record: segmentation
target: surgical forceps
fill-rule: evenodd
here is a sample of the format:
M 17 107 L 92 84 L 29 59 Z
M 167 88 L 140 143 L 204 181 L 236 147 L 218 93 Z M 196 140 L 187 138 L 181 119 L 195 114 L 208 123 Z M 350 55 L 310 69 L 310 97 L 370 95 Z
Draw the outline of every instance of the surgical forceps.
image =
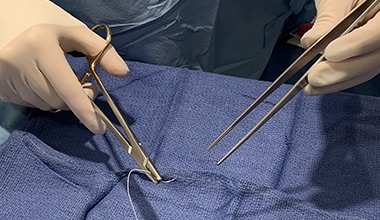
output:
M 380 1 L 380 0 L 367 0 L 356 7 L 325 35 L 317 41 L 308 49 L 295 61 L 250 105 L 248 107 L 241 115 L 237 117 L 233 123 L 226 128 L 211 144 L 207 149 L 208 152 L 237 125 L 244 118 L 256 107 L 262 102 L 279 87 L 287 81 L 292 76 L 321 52 L 322 52 L 327 45 L 335 39 L 351 31 L 364 20 L 366 16 Z M 307 71 L 276 104 L 271 109 L 244 137 L 238 141 L 238 143 L 229 150 L 217 163 L 219 165 L 233 153 L 238 148 L 246 141 L 260 128 L 276 113 L 308 84 L 307 75 Z M 323 54 L 314 64 L 321 62 L 324 58 Z
M 99 76 L 95 70 L 96 65 L 97 65 L 109 47 L 111 40 L 111 32 L 108 26 L 103 24 L 97 24 L 90 30 L 94 31 L 99 28 L 104 28 L 106 31 L 106 35 L 105 44 L 103 48 L 99 53 L 94 56 L 86 56 L 89 65 L 88 70 L 79 80 L 82 85 L 92 76 L 93 76 L 106 100 L 126 134 L 127 138 L 122 134 L 119 130 L 110 120 L 90 98 L 95 111 L 102 119 L 118 139 L 127 151 L 132 157 L 138 165 L 150 179 L 155 183 L 159 183 L 162 179 L 160 175 L 155 166 L 145 151 L 142 145 L 139 141 L 136 136 L 123 117 L 108 93 L 99 77 Z

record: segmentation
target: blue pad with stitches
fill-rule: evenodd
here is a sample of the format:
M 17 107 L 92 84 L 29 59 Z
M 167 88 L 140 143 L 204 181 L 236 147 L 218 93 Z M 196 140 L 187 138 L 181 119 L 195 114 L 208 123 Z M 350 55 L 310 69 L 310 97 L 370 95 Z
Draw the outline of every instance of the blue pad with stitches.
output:
M 379 117 L 380 99 L 341 93 L 314 97 L 307 97 L 300 93 L 227 160 L 221 166 L 216 166 L 216 162 L 278 99 L 289 87 L 283 86 L 254 111 L 216 147 L 207 154 L 205 149 L 212 140 L 247 107 L 268 85 L 264 82 L 169 67 L 157 66 L 130 62 L 131 75 L 122 79 L 114 78 L 99 71 L 106 87 L 165 179 L 175 178 L 174 182 L 155 185 L 143 173 L 132 173 L 130 181 L 130 192 L 139 219 L 355 219 L 359 218 L 376 219 L 380 212 L 380 164 L 378 160 L 380 154 Z M 126 188 L 126 177 L 129 171 L 138 167 L 110 131 L 103 136 L 92 135 L 69 111 L 56 114 L 36 111 L 29 120 L 0 147 L 0 190 L 0 219 L 119 219 L 132 218 L 133 214 Z M 85 59 L 70 59 L 76 72 L 83 72 L 86 67 Z M 99 96 L 96 102 L 108 116 L 112 115 L 103 98 Z

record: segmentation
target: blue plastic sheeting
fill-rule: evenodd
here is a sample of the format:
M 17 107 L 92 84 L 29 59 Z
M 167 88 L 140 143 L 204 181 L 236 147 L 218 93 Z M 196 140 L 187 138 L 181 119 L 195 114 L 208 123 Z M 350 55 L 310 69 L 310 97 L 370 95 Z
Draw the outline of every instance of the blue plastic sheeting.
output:
M 0 125 L 0 143 L 3 143 L 9 136 L 10 132 L 6 130 L 2 127 Z
M 190 1 L 182 0 L 150 1 L 129 1 L 121 0 L 113 1 L 55 0 L 54 2 L 89 26 L 99 23 L 109 24 L 113 33 L 113 44 L 124 59 L 156 64 L 182 67 L 250 78 L 259 78 L 268 62 L 269 58 L 277 40 L 282 33 L 288 19 L 297 15 L 301 11 L 307 0 L 240 0 L 236 1 L 218 0 L 194 0 Z M 309 21 L 313 18 L 310 15 Z
M 16 129 L 29 115 L 31 111 L 30 109 L 25 107 L 13 104 L 0 101 L 0 143 L 4 142 L 8 137 L 10 132 Z
M 380 164 L 378 160 L 380 154 L 379 117 L 380 99 L 341 93 L 314 97 L 309 97 L 299 94 L 226 161 L 220 166 L 216 166 L 216 162 L 278 99 L 290 87 L 284 86 L 261 105 L 212 151 L 206 154 L 205 148 L 230 122 L 266 88 L 267 83 L 252 80 L 188 70 L 129 62 L 131 76 L 120 79 L 101 74 L 106 87 L 165 179 L 177 178 L 174 182 L 155 185 L 144 174 L 133 173 L 130 180 L 130 191 L 139 219 L 377 219 L 380 214 Z M 0 219 L 133 219 L 133 214 L 126 190 L 126 177 L 129 171 L 137 166 L 110 131 L 103 136 L 93 135 L 69 112 L 57 113 L 35 112 L 0 148 L 0 190 Z M 101 95 L 95 102 L 111 117 L 110 111 Z M 73 65 L 78 73 L 85 71 L 86 62 L 79 62 Z

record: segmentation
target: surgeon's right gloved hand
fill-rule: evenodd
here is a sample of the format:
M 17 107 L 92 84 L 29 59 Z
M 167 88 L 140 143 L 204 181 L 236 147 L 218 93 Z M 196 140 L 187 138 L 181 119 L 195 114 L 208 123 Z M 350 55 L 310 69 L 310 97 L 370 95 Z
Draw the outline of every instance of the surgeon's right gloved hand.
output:
M 313 95 L 340 91 L 354 86 L 369 80 L 380 73 L 380 5 L 378 5 L 369 15 L 363 25 L 357 28 L 347 35 L 338 38 L 329 44 L 324 51 L 325 59 L 327 60 L 313 66 L 308 72 L 308 78 L 309 84 L 304 90 L 306 94 Z M 312 29 L 307 32 L 300 41 L 304 47 L 308 47 L 321 37 L 335 25 L 357 5 L 363 1 L 355 0 L 346 0 L 342 1 L 334 0 L 315 0 L 317 12 L 317 18 Z
M 3 1 L 0 6 L 0 27 L 2 31 L 0 38 L 0 99 L 16 104 L 48 110 L 58 109 L 71 110 L 88 129 L 97 134 L 102 134 L 105 130 L 105 124 L 95 112 L 88 96 L 94 98 L 96 92 L 93 85 L 89 84 L 81 85 L 64 56 L 64 52 L 79 51 L 87 55 L 95 55 L 104 47 L 104 40 L 79 21 L 49 1 L 45 0 L 13 0 L 11 1 Z M 111 46 L 99 63 L 108 72 L 116 76 L 125 76 L 129 71 L 125 63 L 117 53 Z

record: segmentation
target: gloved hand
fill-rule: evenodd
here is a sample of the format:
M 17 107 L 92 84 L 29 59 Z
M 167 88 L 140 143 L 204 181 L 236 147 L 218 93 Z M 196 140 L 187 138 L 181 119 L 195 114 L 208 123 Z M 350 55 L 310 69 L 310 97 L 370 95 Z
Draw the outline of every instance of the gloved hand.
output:
M 88 55 L 96 55 L 104 45 L 104 40 L 79 21 L 49 1 L 45 0 L 13 0 L 11 1 L 2 1 L 0 8 L 0 27 L 2 31 L 0 38 L 0 99 L 17 104 L 47 110 L 59 109 L 72 111 L 86 127 L 94 133 L 101 134 L 105 132 L 105 124 L 95 112 L 88 97 L 94 97 L 96 92 L 90 82 L 82 86 L 65 58 L 64 53 L 76 50 Z M 124 76 L 129 72 L 128 68 L 112 46 L 100 61 L 101 66 L 108 72 L 116 76 Z
M 313 95 L 334 92 L 349 88 L 369 80 L 380 73 L 380 21 L 380 4 L 369 14 L 363 25 L 357 28 L 350 33 L 335 40 L 328 45 L 324 52 L 326 60 L 310 68 L 308 75 L 309 85 L 304 88 L 305 94 Z M 312 29 L 307 32 L 301 39 L 301 43 L 304 47 L 308 47 L 322 36 L 336 24 L 358 4 L 363 1 L 353 0 L 346 0 L 342 1 L 332 0 L 315 0 L 317 15 L 316 21 Z

